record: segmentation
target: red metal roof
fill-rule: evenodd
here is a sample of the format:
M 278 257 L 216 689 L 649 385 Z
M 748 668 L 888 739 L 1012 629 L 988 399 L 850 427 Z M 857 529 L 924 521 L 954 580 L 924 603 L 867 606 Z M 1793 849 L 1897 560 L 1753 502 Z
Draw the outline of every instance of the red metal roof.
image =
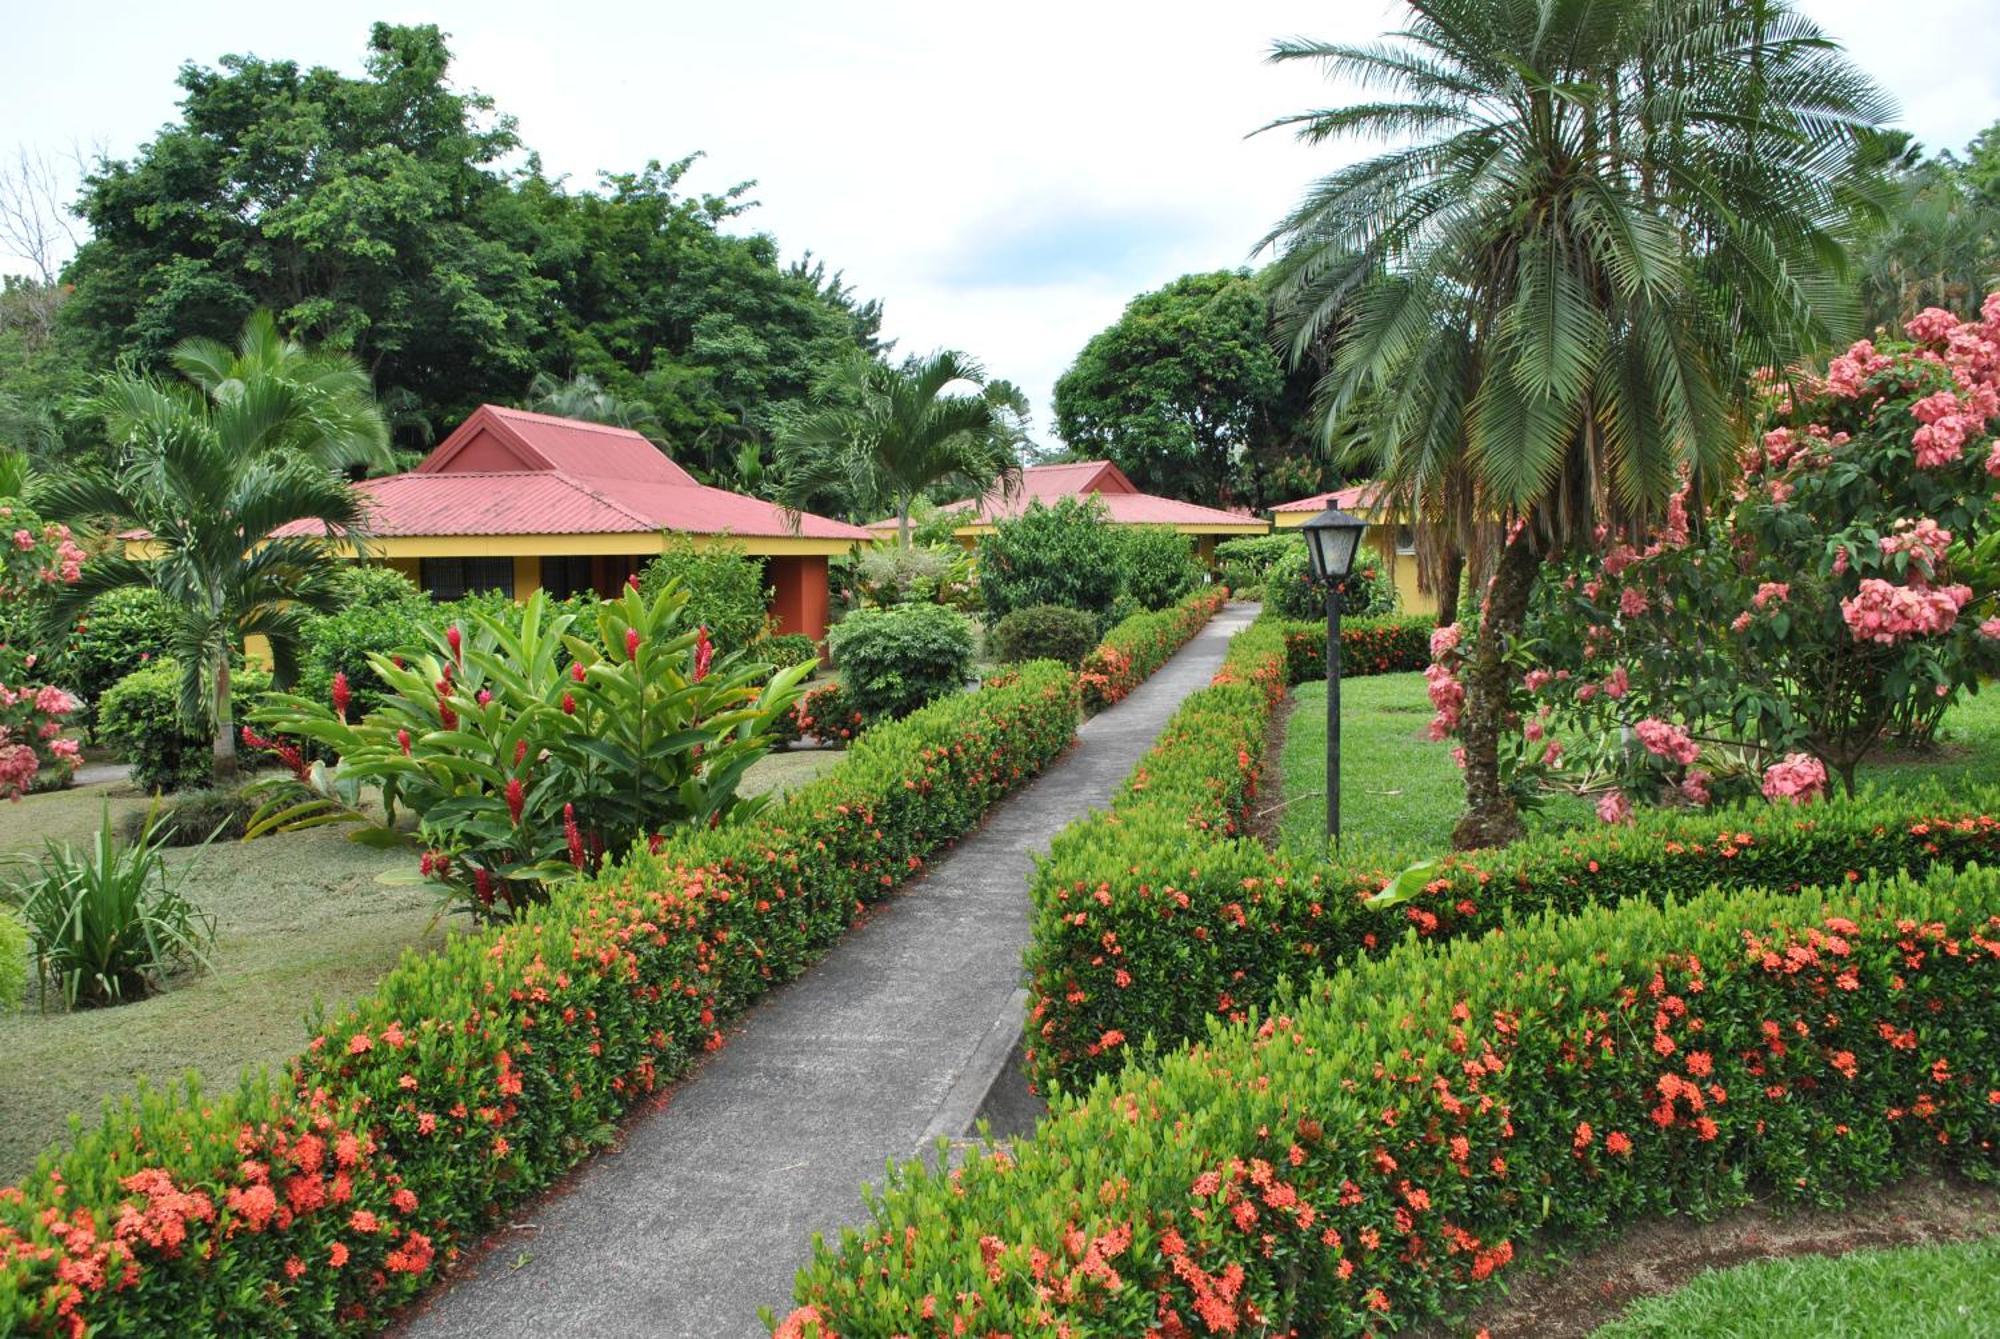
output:
M 484 405 L 412 472 L 357 483 L 366 501 L 372 535 L 384 537 L 675 532 L 858 541 L 874 538 L 865 529 L 806 512 L 790 517 L 778 504 L 699 484 L 649 440 L 630 430 Z M 318 527 L 305 523 L 286 527 L 280 534 L 311 533 Z
M 945 504 L 941 511 L 964 511 L 960 524 L 988 524 L 1020 515 L 1034 500 L 1049 504 L 1063 497 L 1095 495 L 1101 499 L 1113 524 L 1158 524 L 1197 527 L 1206 526 L 1240 527 L 1259 523 L 1257 518 L 1142 492 L 1109 460 L 1028 467 L 1022 471 L 1019 484 L 1010 495 L 995 489 L 979 498 Z M 893 523 L 877 521 L 876 526 Z
M 1275 505 L 1269 509 L 1273 512 L 1319 512 L 1331 507 L 1343 510 L 1375 510 L 1380 503 L 1382 488 L 1378 481 L 1365 481 L 1335 490 Z

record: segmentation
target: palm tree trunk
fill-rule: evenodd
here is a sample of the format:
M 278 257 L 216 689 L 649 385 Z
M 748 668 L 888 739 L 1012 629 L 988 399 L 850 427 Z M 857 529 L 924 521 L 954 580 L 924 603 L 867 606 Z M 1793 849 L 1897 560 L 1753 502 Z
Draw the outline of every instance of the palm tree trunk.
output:
M 226 780 L 234 777 L 238 769 L 238 756 L 231 700 L 231 671 L 226 654 L 217 668 L 215 678 L 215 703 L 214 770 L 218 779 Z
M 1440 627 L 1456 624 L 1466 564 L 1465 554 L 1454 545 L 1446 554 L 1438 591 L 1439 608 L 1437 622 Z
M 1452 835 L 1455 848 L 1472 849 L 1501 846 L 1520 838 L 1525 833 L 1514 800 L 1502 784 L 1498 756 L 1499 740 L 1506 725 L 1512 671 L 1505 657 L 1506 645 L 1521 628 L 1539 566 L 1532 540 L 1524 535 L 1504 546 L 1478 627 L 1475 648 L 1464 677 L 1466 700 L 1462 719 L 1467 811 Z
M 911 497 L 906 495 L 899 499 L 898 512 L 898 525 L 899 547 L 907 552 L 912 546 L 910 526 Z

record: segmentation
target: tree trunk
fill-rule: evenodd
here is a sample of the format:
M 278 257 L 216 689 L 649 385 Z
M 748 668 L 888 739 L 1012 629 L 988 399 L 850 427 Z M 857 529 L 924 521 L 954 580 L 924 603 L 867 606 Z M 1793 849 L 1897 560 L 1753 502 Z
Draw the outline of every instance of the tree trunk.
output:
M 899 500 L 898 513 L 898 525 L 899 547 L 907 552 L 912 546 L 909 520 L 912 501 L 910 497 L 905 496 Z
M 1439 626 L 1451 626 L 1456 622 L 1466 564 L 1465 554 L 1454 546 L 1446 554 L 1438 592 L 1439 611 L 1437 621 Z
M 218 780 L 231 780 L 238 771 L 238 755 L 231 700 L 231 672 L 226 654 L 216 671 L 215 681 L 216 701 L 215 716 L 214 757 L 213 768 Z
M 1520 838 L 1525 832 L 1513 798 L 1503 787 L 1497 750 L 1509 702 L 1511 669 L 1504 655 L 1507 643 L 1521 627 L 1540 561 L 1526 535 L 1506 545 L 1500 558 L 1464 676 L 1466 696 L 1462 719 L 1467 811 L 1453 833 L 1453 845 L 1460 850 L 1502 846 Z

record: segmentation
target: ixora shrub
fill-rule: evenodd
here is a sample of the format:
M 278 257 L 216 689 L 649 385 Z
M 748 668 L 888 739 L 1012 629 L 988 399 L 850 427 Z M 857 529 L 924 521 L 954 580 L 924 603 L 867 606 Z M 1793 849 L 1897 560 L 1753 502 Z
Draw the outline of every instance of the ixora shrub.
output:
M 1086 612 L 1057 605 L 1036 605 L 1012 611 L 992 626 L 989 645 L 998 660 L 1011 663 L 1039 659 L 1055 660 L 1075 669 L 1098 642 L 1098 620 Z
M 844 685 L 847 705 L 870 721 L 902 717 L 943 695 L 960 691 L 970 676 L 973 654 L 972 628 L 964 615 L 942 606 L 922 603 L 854 611 L 833 627 L 828 643 Z
M 1121 593 L 1134 601 L 1141 610 L 1156 611 L 1170 607 L 1208 578 L 1205 567 L 1194 555 L 1190 539 L 1168 526 L 1117 526 Z
M 175 791 L 209 786 L 214 776 L 214 736 L 207 723 L 188 723 L 180 713 L 181 671 L 175 659 L 157 659 L 117 681 L 98 702 L 98 735 L 131 765 L 133 782 L 148 791 Z M 263 670 L 246 666 L 235 671 L 233 691 L 240 701 L 253 701 L 270 687 L 270 677 Z
M 1228 600 L 1229 591 L 1219 586 L 1199 590 L 1186 596 L 1174 607 L 1156 612 L 1135 614 L 1121 621 L 1083 659 L 1079 681 L 1086 711 L 1095 713 L 1117 703 L 1147 679 L 1200 630 Z
M 1429 616 L 1407 615 L 1362 619 L 1343 619 L 1341 625 L 1341 656 L 1343 677 L 1424 670 L 1431 664 L 1430 641 L 1437 624 Z M 1326 622 L 1323 617 L 1317 622 L 1282 622 L 1289 681 L 1295 684 L 1326 679 Z
M 1327 866 L 1313 853 L 1274 853 L 1255 840 L 1219 840 L 1196 830 L 1174 805 L 1144 805 L 1141 792 L 1121 799 L 1112 816 L 1087 819 L 1059 836 L 1033 888 L 1034 918 L 1030 951 L 1033 1069 L 1038 1081 L 1076 1089 L 1123 1064 L 1126 1051 L 1150 1036 L 1166 1048 L 1200 1037 L 1210 1021 L 1238 1019 L 1269 1001 L 1282 978 L 1311 966 L 1380 953 L 1409 935 L 1429 940 L 1479 936 L 1510 916 L 1693 894 L 1715 883 L 1780 888 L 1842 884 L 1873 874 L 1993 864 L 2000 854 L 2000 794 L 1890 796 L 1818 806 L 1804 813 L 1760 805 L 1717 812 L 1658 811 L 1632 825 L 1532 838 L 1500 851 L 1457 855 L 1405 872 Z M 1201 759 L 1190 756 L 1173 773 L 1191 775 Z M 1214 830 L 1216 814 L 1196 804 L 1201 820 Z M 1159 777 L 1168 765 L 1149 759 Z
M 2000 1066 L 1989 1040 L 2000 1023 L 2000 874 L 1980 871 L 1806 893 L 1714 892 L 1665 908 L 1639 903 L 1517 922 L 1506 935 L 1405 948 L 1306 986 L 1198 1045 L 1056 1101 L 1032 1140 L 975 1154 L 947 1172 L 909 1163 L 871 1203 L 871 1224 L 815 1251 L 778 1335 L 960 1334 L 1379 1334 L 1454 1310 L 1502 1275 L 1532 1238 L 1581 1239 L 1662 1211 L 1709 1215 L 1762 1196 L 1823 1203 L 1930 1166 L 1991 1177 L 2000 1133 Z
M 1121 592 L 1120 542 L 1100 500 L 1063 497 L 1051 506 L 1034 499 L 1018 517 L 1001 521 L 992 534 L 981 537 L 977 548 L 981 593 L 990 619 L 998 620 L 1017 609 L 1053 603 L 1104 617 Z
M 1692 533 L 1680 498 L 1646 548 L 1622 542 L 1574 560 L 1548 583 L 1518 653 L 1511 752 L 1530 785 L 1561 764 L 1574 783 L 1604 791 L 1599 813 L 1619 822 L 1636 799 L 1698 803 L 1761 791 L 1777 799 L 1807 798 L 1835 778 L 1853 791 L 1856 767 L 1887 733 L 1923 737 L 1960 693 L 2000 665 L 1995 475 L 2000 475 L 2000 446 L 1990 436 L 2000 412 L 2000 292 L 1969 322 L 1932 308 L 1908 323 L 1908 341 L 1859 342 L 1801 385 L 1771 387 L 1765 429 L 1744 457 L 1740 496 L 1703 534 Z M 1457 710 L 1447 702 L 1440 728 L 1456 728 Z M 1447 654 L 1439 673 L 1455 681 L 1456 661 Z
M 106 806 L 99 830 L 85 851 L 49 840 L 41 859 L 12 873 L 0 887 L 0 900 L 14 904 L 27 928 L 32 962 L 45 1001 L 52 989 L 67 1008 L 127 1003 L 153 993 L 171 969 L 206 966 L 205 952 L 214 940 L 215 926 L 179 889 L 188 870 L 170 871 L 161 855 L 165 844 L 150 824 L 130 844 L 119 838 Z
M 589 878 L 566 882 L 516 920 L 452 938 L 438 953 L 407 956 L 370 994 L 327 1021 L 282 1079 L 252 1074 L 234 1094 L 176 1089 L 130 1101 L 0 1199 L 0 1333 L 357 1333 L 371 1330 L 504 1215 L 588 1156 L 619 1116 L 722 1042 L 721 1022 L 816 959 L 860 913 L 974 824 L 994 802 L 1061 755 L 1075 737 L 1074 678 L 1059 665 L 1027 665 L 1009 686 L 949 697 L 902 721 L 880 724 L 832 769 L 749 822 L 677 830 L 655 854 L 640 849 Z
M 396 815 L 405 808 L 417 815 L 421 876 L 467 904 L 477 916 L 508 915 L 545 897 L 547 884 L 597 869 L 607 857 L 681 826 L 716 824 L 753 815 L 762 803 L 736 794 L 743 771 L 768 749 L 770 724 L 794 705 L 807 665 L 772 673 L 737 651 L 719 652 L 706 627 L 687 622 L 685 593 L 671 584 L 651 598 L 635 587 L 597 606 L 594 619 L 557 611 L 538 593 L 512 617 L 475 611 L 431 636 L 431 650 L 400 665 L 377 654 L 370 665 L 392 696 L 356 722 L 343 681 L 336 679 L 330 704 L 274 693 L 251 719 L 280 737 L 305 738 L 339 756 L 338 778 L 278 750 L 314 794 L 300 802 L 283 792 L 255 830 L 277 830 L 335 820 L 370 822 L 359 801 L 371 792 L 381 800 L 385 822 L 366 831 L 394 841 Z
M 767 630 L 769 598 L 763 562 L 727 542 L 699 545 L 685 535 L 669 535 L 662 553 L 647 564 L 640 574 L 640 593 L 651 599 L 673 584 L 686 594 L 689 626 L 706 626 L 718 644 L 738 649 L 747 647 Z
M 1267 607 L 1284 618 L 1325 621 L 1327 584 L 1313 575 L 1305 543 L 1297 541 L 1267 569 L 1264 582 Z M 1355 565 L 1343 585 L 1343 617 L 1368 618 L 1393 614 L 1398 606 L 1398 593 L 1383 556 L 1371 549 L 1356 555 Z

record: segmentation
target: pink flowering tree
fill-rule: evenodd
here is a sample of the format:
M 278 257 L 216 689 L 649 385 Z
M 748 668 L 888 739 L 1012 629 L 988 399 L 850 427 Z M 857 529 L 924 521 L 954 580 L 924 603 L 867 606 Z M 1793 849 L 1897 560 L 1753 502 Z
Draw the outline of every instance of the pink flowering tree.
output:
M 1621 793 L 1604 816 L 1623 817 L 1627 791 L 1649 798 L 1673 793 L 1692 803 L 1750 792 L 1795 802 L 1814 797 L 1834 775 L 1851 794 L 1858 765 L 1888 734 L 1926 734 L 1957 695 L 2000 664 L 2000 619 L 1995 610 L 1995 478 L 2000 476 L 2000 292 L 1970 321 L 1932 308 L 1908 323 L 1906 340 L 1856 343 L 1817 376 L 1766 386 L 1766 418 L 1741 460 L 1741 477 L 1725 510 L 1690 530 L 1686 489 L 1647 544 L 1615 543 L 1569 560 L 1530 620 L 1534 666 L 1522 676 L 1512 727 L 1567 746 L 1571 782 Z
M 81 759 L 78 743 L 64 734 L 69 716 L 82 705 L 62 688 L 39 682 L 35 653 L 9 645 L 0 659 L 0 797 L 16 799 L 34 788 L 65 784 Z M 14 610 L 38 605 L 47 592 L 76 583 L 86 556 L 65 525 L 44 521 L 17 498 L 0 497 L 0 535 L 5 537 L 0 564 L 0 598 Z M 33 622 L 32 611 L 17 621 Z

